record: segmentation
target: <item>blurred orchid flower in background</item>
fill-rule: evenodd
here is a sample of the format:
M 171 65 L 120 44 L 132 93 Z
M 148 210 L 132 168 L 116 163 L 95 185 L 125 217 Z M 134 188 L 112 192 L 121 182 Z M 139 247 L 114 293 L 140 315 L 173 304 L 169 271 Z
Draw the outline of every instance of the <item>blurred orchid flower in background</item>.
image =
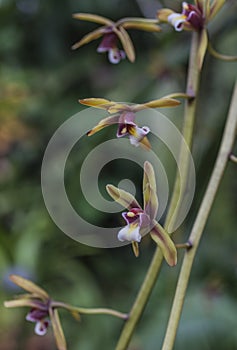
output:
M 25 319 L 35 323 L 35 333 L 39 335 L 45 335 L 47 331 L 49 325 L 52 324 L 53 331 L 58 350 L 67 350 L 66 342 L 59 317 L 57 309 L 55 303 L 49 296 L 47 292 L 32 282 L 18 275 L 11 275 L 10 280 L 18 286 L 30 293 L 26 294 L 20 295 L 17 299 L 9 301 L 4 301 L 4 306 L 8 308 L 19 307 L 30 307 L 30 310 Z M 63 308 L 63 302 L 61 306 Z
M 106 186 L 107 191 L 112 198 L 128 210 L 127 212 L 123 212 L 122 215 L 126 222 L 126 224 L 118 233 L 118 240 L 131 242 L 135 256 L 139 256 L 139 248 L 138 244 L 146 233 L 150 233 L 151 237 L 161 249 L 165 259 L 170 266 L 176 265 L 177 261 L 177 253 L 176 248 L 168 233 L 165 230 L 156 220 L 158 208 L 158 199 L 156 191 L 156 181 L 153 167 L 147 160 L 144 164 L 143 189 L 143 209 L 134 197 L 129 193 L 110 184 Z
M 90 136 L 94 134 L 104 128 L 110 125 L 118 124 L 117 136 L 118 138 L 128 136 L 132 145 L 137 146 L 141 145 L 146 149 L 150 149 L 151 147 L 150 143 L 146 135 L 151 131 L 147 126 L 140 127 L 135 123 L 136 113 L 142 110 L 149 108 L 174 107 L 180 104 L 180 102 L 173 98 L 168 98 L 164 97 L 159 99 L 148 102 L 143 104 L 131 104 L 131 105 L 123 103 L 110 101 L 106 99 L 100 98 L 88 98 L 79 100 L 80 103 L 88 106 L 102 109 L 107 110 L 109 114 L 115 114 L 112 116 L 110 116 L 101 120 L 94 128 L 89 131 L 87 135 Z
M 160 22 L 166 22 L 171 24 L 175 29 L 177 31 L 187 30 L 192 31 L 196 31 L 200 33 L 199 42 L 199 47 L 198 58 L 199 68 L 201 68 L 203 61 L 208 45 L 208 35 L 206 27 L 209 22 L 213 19 L 220 10 L 224 4 L 226 0 L 194 0 L 194 4 L 190 4 L 186 2 L 182 2 L 182 10 L 179 14 L 170 9 L 164 8 L 158 11 L 157 16 Z
M 130 62 L 135 62 L 135 52 L 133 44 L 131 39 L 126 29 L 134 29 L 146 31 L 151 32 L 158 32 L 162 29 L 157 25 L 158 21 L 157 19 L 133 18 L 134 17 L 121 19 L 116 22 L 104 17 L 97 15 L 86 13 L 77 13 L 73 15 L 73 18 L 85 21 L 95 22 L 93 23 L 101 24 L 102 26 L 86 35 L 79 41 L 75 43 L 72 47 L 74 50 L 88 43 L 101 37 L 103 37 L 101 42 L 97 49 L 98 53 L 108 52 L 108 57 L 110 62 L 114 64 L 118 63 L 127 56 Z M 122 50 L 118 48 L 119 42 L 121 42 Z
M 29 293 L 17 296 L 14 300 L 6 301 L 4 302 L 4 306 L 8 308 L 21 307 L 30 307 L 30 311 L 26 314 L 26 320 L 35 323 L 35 333 L 42 336 L 45 335 L 50 324 L 52 325 L 54 336 L 58 350 L 67 350 L 66 341 L 59 317 L 58 310 L 60 308 L 66 310 L 78 321 L 80 320 L 80 314 L 105 314 L 117 317 L 123 319 L 127 319 L 129 315 L 112 309 L 102 308 L 85 308 L 77 307 L 63 302 L 52 300 L 46 291 L 31 281 L 20 276 L 11 274 L 9 278 L 14 284 L 20 287 Z

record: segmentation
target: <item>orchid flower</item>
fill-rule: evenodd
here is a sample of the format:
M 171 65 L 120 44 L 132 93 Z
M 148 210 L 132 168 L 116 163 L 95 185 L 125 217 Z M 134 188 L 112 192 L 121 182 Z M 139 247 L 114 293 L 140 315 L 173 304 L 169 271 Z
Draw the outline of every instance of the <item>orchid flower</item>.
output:
M 26 316 L 26 320 L 35 323 L 35 333 L 42 336 L 45 335 L 50 324 L 52 325 L 54 336 L 58 350 L 67 350 L 66 342 L 59 318 L 58 310 L 59 308 L 67 310 L 79 322 L 81 314 L 105 314 L 117 317 L 123 319 L 127 319 L 128 315 L 112 309 L 102 308 L 85 308 L 77 307 L 58 301 L 52 300 L 46 291 L 31 281 L 18 275 L 10 275 L 10 280 L 15 284 L 29 293 L 23 294 L 17 297 L 16 299 L 4 302 L 4 306 L 8 308 L 21 307 L 30 307 L 30 310 Z
M 173 107 L 178 105 L 181 103 L 179 101 L 173 98 L 163 98 L 155 100 L 142 104 L 130 104 L 121 103 L 110 101 L 106 99 L 100 98 L 87 98 L 79 100 L 80 103 L 89 106 L 102 109 L 107 110 L 109 114 L 113 114 L 113 115 L 103 119 L 92 129 L 87 133 L 88 137 L 92 135 L 104 128 L 110 125 L 118 124 L 117 135 L 118 138 L 128 136 L 132 145 L 137 146 L 142 145 L 146 150 L 151 148 L 147 135 L 151 131 L 147 126 L 139 127 L 135 122 L 136 112 L 143 110 L 147 108 L 169 107 Z
M 150 233 L 151 238 L 155 241 L 162 251 L 164 257 L 169 265 L 172 266 L 176 265 L 177 261 L 177 253 L 176 248 L 168 233 L 165 230 L 156 220 L 158 208 L 158 199 L 156 191 L 156 181 L 153 167 L 147 160 L 144 164 L 143 189 L 143 209 L 134 197 L 129 193 L 110 184 L 106 186 L 107 191 L 112 198 L 128 210 L 127 212 L 123 212 L 122 215 L 126 222 L 126 224 L 118 233 L 118 240 L 131 242 L 135 256 L 139 256 L 139 248 L 138 244 L 146 233 Z
M 102 25 L 102 26 L 86 35 L 79 41 L 75 43 L 72 47 L 72 49 L 76 49 L 98 38 L 103 37 L 101 42 L 97 49 L 98 53 L 108 52 L 108 57 L 110 62 L 115 64 L 119 63 L 121 59 L 123 59 L 127 56 L 130 62 L 134 62 L 135 58 L 135 52 L 133 44 L 129 35 L 126 29 L 135 29 L 152 32 L 157 32 L 161 30 L 157 23 L 157 19 L 129 18 L 125 18 L 121 19 L 116 22 L 104 17 L 97 15 L 86 13 L 77 13 L 72 16 L 76 19 L 93 22 Z M 119 40 L 123 49 L 124 50 L 119 50 L 118 46 Z
M 198 58 L 199 68 L 201 68 L 203 61 L 208 45 L 208 34 L 206 29 L 207 25 L 215 16 L 220 10 L 224 4 L 226 0 L 194 0 L 194 4 L 190 4 L 186 2 L 182 2 L 182 9 L 181 13 L 177 13 L 171 10 L 166 8 L 159 10 L 157 15 L 159 20 L 162 22 L 167 22 L 171 24 L 175 29 L 177 31 L 187 30 L 196 31 L 200 33 L 199 42 L 199 47 Z
M 10 277 L 11 281 L 28 292 L 30 294 L 24 294 L 14 300 L 4 302 L 4 306 L 9 308 L 16 307 L 30 307 L 30 310 L 26 316 L 26 320 L 30 321 L 35 323 L 35 333 L 42 336 L 46 334 L 49 325 L 52 324 L 52 326 L 56 343 L 59 350 L 67 350 L 66 342 L 63 331 L 61 325 L 58 312 L 55 306 L 55 302 L 51 299 L 46 291 L 32 282 L 20 276 L 16 275 L 11 275 Z

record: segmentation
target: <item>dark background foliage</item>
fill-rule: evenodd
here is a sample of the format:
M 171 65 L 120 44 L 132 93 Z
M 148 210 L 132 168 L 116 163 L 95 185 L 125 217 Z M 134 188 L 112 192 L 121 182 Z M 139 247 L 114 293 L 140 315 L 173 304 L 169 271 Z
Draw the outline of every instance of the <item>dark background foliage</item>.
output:
M 153 34 L 131 31 L 138 58 L 134 64 L 124 61 L 117 65 L 110 65 L 105 55 L 95 53 L 98 42 L 94 42 L 73 53 L 70 48 L 72 44 L 97 26 L 91 23 L 77 21 L 70 16 L 76 12 L 92 12 L 115 19 L 130 16 L 143 16 L 154 17 L 157 9 L 164 5 L 179 10 L 181 1 L 105 1 L 80 1 L 0 0 L 0 104 L 0 268 L 1 285 L 0 294 L 0 350 L 56 349 L 50 334 L 42 338 L 33 335 L 33 325 L 24 321 L 26 310 L 3 309 L 2 302 L 20 291 L 7 281 L 9 273 L 18 273 L 31 278 L 50 292 L 54 297 L 73 304 L 86 307 L 103 306 L 128 311 L 143 279 L 154 249 L 154 244 L 145 238 L 141 246 L 141 256 L 137 259 L 133 256 L 130 246 L 107 250 L 88 247 L 72 240 L 61 232 L 52 221 L 45 207 L 41 193 L 40 178 L 41 164 L 45 148 L 53 133 L 64 121 L 84 108 L 77 103 L 78 98 L 103 97 L 119 101 L 144 102 L 172 92 L 184 90 L 190 38 L 190 33 L 177 34 L 165 25 L 163 33 Z M 229 164 L 205 231 L 193 270 L 175 349 L 232 350 L 237 348 L 236 326 L 237 292 L 236 218 L 237 200 L 236 164 Z M 197 190 L 192 208 L 182 228 L 174 239 L 180 242 L 187 238 L 211 172 L 223 129 L 234 82 L 237 65 L 215 60 L 207 54 L 202 77 L 193 151 L 197 178 Z M 171 269 L 164 265 L 159 280 L 132 342 L 131 349 L 156 350 L 161 345 L 182 255 L 180 251 L 178 267 Z M 123 322 L 108 316 L 83 316 L 80 324 L 62 311 L 62 321 L 70 349 L 113 349 Z M 227 1 L 226 6 L 210 26 L 210 35 L 215 48 L 227 54 L 236 54 L 237 37 L 236 18 L 236 1 Z M 79 209 L 98 224 L 101 220 L 100 215 L 82 201 L 78 187 L 78 168 L 83 160 L 83 152 L 91 149 L 95 140 L 85 140 L 84 149 L 75 148 L 66 171 L 68 178 L 67 186 L 71 200 L 79 204 Z M 128 177 L 139 185 L 143 173 L 134 166 L 115 163 L 103 176 L 103 184 Z M 179 107 L 170 113 L 170 118 L 180 128 L 183 108 Z M 104 137 L 109 137 L 111 131 L 107 130 L 99 135 L 96 142 L 102 142 Z M 174 177 L 174 166 L 167 167 L 171 183 Z

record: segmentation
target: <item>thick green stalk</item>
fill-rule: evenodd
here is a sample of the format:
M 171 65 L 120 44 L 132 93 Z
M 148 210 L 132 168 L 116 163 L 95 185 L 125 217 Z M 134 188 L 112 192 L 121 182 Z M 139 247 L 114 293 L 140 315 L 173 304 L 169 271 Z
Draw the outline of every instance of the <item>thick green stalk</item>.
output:
M 126 322 L 122 331 L 115 350 L 126 350 L 136 326 L 143 312 L 158 276 L 163 258 L 162 251 L 157 247 L 143 283 L 137 296 L 130 312 L 129 318 Z M 183 127 L 183 135 L 189 147 L 191 147 L 192 141 L 193 129 L 196 107 L 196 97 L 198 89 L 200 72 L 198 71 L 197 64 L 197 54 L 199 38 L 198 33 L 193 33 L 190 55 L 187 83 L 187 93 L 195 97 L 187 101 L 186 100 Z M 166 220 L 165 228 L 169 227 L 169 230 L 172 231 L 172 223 L 174 223 L 173 216 L 175 216 L 178 211 L 177 205 L 180 195 L 180 186 L 179 175 L 177 172 L 174 189 L 172 195 L 171 203 Z M 181 147 L 180 154 L 180 162 L 187 162 L 187 159 L 182 155 L 183 151 Z M 188 166 L 186 163 L 185 168 L 188 172 Z M 172 217 L 172 222 L 170 221 Z
M 193 245 L 192 249 L 186 251 L 180 273 L 177 286 L 172 308 L 162 349 L 163 350 L 172 350 L 173 348 L 176 335 L 184 301 L 191 271 L 193 263 L 199 243 L 213 203 L 226 167 L 229 159 L 229 156 L 232 150 L 236 135 L 237 123 L 237 81 L 236 83 L 231 104 L 221 144 L 213 171 L 202 202 L 191 232 L 189 240 Z

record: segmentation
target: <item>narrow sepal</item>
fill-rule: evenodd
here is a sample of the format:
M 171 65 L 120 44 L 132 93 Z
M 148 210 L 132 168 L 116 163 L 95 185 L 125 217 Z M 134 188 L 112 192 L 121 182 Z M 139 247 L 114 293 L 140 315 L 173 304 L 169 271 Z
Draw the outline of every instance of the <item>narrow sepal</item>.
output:
M 71 49 L 74 50 L 75 50 L 88 43 L 101 37 L 105 32 L 105 27 L 101 27 L 87 34 L 79 41 L 72 45 Z
M 114 29 L 114 33 L 117 35 L 121 42 L 123 48 L 130 62 L 134 62 L 135 60 L 135 52 L 133 44 L 130 37 L 125 29 L 121 26 L 119 29 L 115 28 Z
M 225 3 L 227 1 L 225 0 L 214 0 L 212 3 L 210 10 L 209 16 L 209 20 L 212 20 L 215 16 L 221 9 Z
M 143 104 L 139 104 L 134 106 L 133 109 L 135 111 L 139 111 L 148 108 L 156 108 L 173 107 L 177 106 L 181 104 L 181 102 L 175 99 L 171 98 L 160 98 L 162 99 L 153 100 Z
M 147 137 L 145 136 L 140 142 L 139 140 L 139 145 L 147 151 L 151 150 L 151 148 L 152 148 L 150 143 Z
M 84 99 L 79 99 L 79 102 L 84 105 L 97 108 L 104 109 L 106 110 L 111 106 L 115 104 L 115 102 L 102 98 L 86 98 Z
M 165 230 L 160 224 L 156 222 L 150 233 L 150 234 L 152 238 L 157 244 L 160 248 L 163 254 L 165 259 L 170 266 L 175 266 L 177 263 L 177 251 L 175 246 L 169 235 Z
M 148 183 L 151 186 L 155 192 L 156 190 L 156 181 L 154 169 L 150 162 L 146 161 L 145 160 L 144 167 L 143 184 L 143 190 L 144 192 Z
M 15 284 L 22 288 L 23 289 L 31 293 L 32 293 L 42 299 L 49 299 L 49 296 L 46 291 L 41 288 L 34 283 L 29 280 L 22 277 L 18 275 L 10 275 L 9 279 Z
M 134 29 L 152 32 L 157 32 L 161 31 L 161 30 L 160 26 L 157 25 L 158 21 L 155 19 L 134 18 L 132 18 L 132 17 L 130 18 L 125 18 L 117 22 L 117 24 L 122 25 L 123 28 L 128 29 Z
M 120 204 L 125 208 L 131 209 L 134 208 L 141 208 L 139 204 L 136 200 L 133 195 L 121 189 L 119 189 L 113 185 L 109 184 L 106 187 L 106 189 L 108 193 L 114 200 Z
M 80 20 L 93 22 L 99 24 L 106 25 L 106 26 L 115 24 L 114 23 L 114 22 L 109 19 L 102 16 L 97 15 L 88 13 L 76 13 L 71 16 L 74 18 Z
M 139 257 L 139 246 L 138 242 L 134 241 L 132 243 L 132 248 L 135 256 L 138 257 Z
M 101 130 L 106 127 L 114 124 L 118 124 L 119 122 L 119 116 L 117 115 L 113 115 L 115 116 L 112 116 L 102 119 L 94 128 L 87 132 L 87 136 L 91 136 Z
M 65 337 L 62 328 L 61 323 L 59 317 L 58 311 L 55 309 L 51 309 L 50 307 L 49 312 L 49 313 L 53 329 L 53 331 L 54 335 L 58 350 L 67 350 L 67 347 Z
M 4 302 L 4 307 L 9 308 L 20 307 L 24 307 L 39 308 L 39 303 L 33 301 L 28 299 L 22 299 L 24 298 L 20 299 L 19 299 L 7 301 Z
M 149 215 L 151 220 L 152 220 L 156 217 L 158 209 L 158 199 L 156 191 L 156 182 L 154 170 L 151 164 L 147 161 L 144 163 L 144 167 L 143 188 L 143 194 L 144 210 L 147 215 Z

